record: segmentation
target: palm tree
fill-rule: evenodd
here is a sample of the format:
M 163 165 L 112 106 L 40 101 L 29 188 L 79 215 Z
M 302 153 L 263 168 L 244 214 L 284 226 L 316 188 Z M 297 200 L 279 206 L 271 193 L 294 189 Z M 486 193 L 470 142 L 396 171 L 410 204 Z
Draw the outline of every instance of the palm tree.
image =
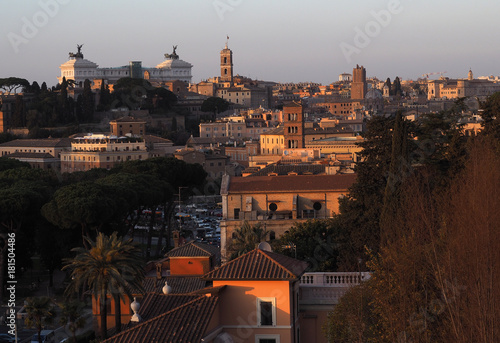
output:
M 140 255 L 140 250 L 131 239 L 124 240 L 115 232 L 110 236 L 99 233 L 95 242 L 86 237 L 90 249 L 78 248 L 71 249 L 78 254 L 74 259 L 67 259 L 63 269 L 71 269 L 72 281 L 68 287 L 67 294 L 79 291 L 82 286 L 86 284 L 97 301 L 100 305 L 101 337 L 106 339 L 107 333 L 107 309 L 106 305 L 108 293 L 112 296 L 115 302 L 115 325 L 118 332 L 121 328 L 121 314 L 120 305 L 121 301 L 125 302 L 125 297 L 132 298 L 131 290 L 136 289 L 142 292 L 143 288 L 142 283 L 144 276 L 143 264 Z
M 246 220 L 241 227 L 236 229 L 233 233 L 233 237 L 229 245 L 229 249 L 228 249 L 231 253 L 230 260 L 242 255 L 254 249 L 261 242 L 265 241 L 267 236 L 269 233 L 266 228 L 262 228 L 260 222 L 252 227 Z
M 60 325 L 67 326 L 73 337 L 72 343 L 77 343 L 76 336 L 76 331 L 79 329 L 84 327 L 86 323 L 86 319 L 83 317 L 84 303 L 77 300 L 73 300 L 64 303 L 62 309 L 62 315 L 60 319 Z
M 37 330 L 38 338 L 38 342 L 42 342 L 41 334 L 40 334 L 44 326 L 52 323 L 52 321 L 55 315 L 55 307 L 53 303 L 51 298 L 44 296 L 42 297 L 37 297 L 27 298 L 26 301 L 25 310 L 27 314 L 25 321 L 26 326 L 30 328 L 34 328 Z

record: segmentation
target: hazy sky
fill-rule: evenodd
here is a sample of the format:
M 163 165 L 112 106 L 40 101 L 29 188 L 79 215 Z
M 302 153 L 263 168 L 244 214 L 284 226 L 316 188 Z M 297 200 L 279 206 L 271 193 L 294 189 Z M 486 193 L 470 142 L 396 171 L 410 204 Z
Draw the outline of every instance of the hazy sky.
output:
M 0 0 L 0 77 L 16 76 L 39 82 L 46 81 L 49 86 L 56 84 L 60 65 L 68 60 L 68 52 L 76 52 L 76 44 L 84 44 L 82 51 L 85 58 L 103 67 L 127 65 L 132 60 L 142 61 L 143 66 L 152 67 L 162 62 L 164 53 L 171 53 L 173 45 L 178 45 L 177 52 L 180 58 L 193 64 L 193 83 L 219 74 L 219 53 L 229 35 L 229 46 L 233 51 L 234 73 L 260 79 L 281 82 L 311 81 L 326 84 L 338 80 L 338 73 L 350 72 L 357 63 L 366 67 L 368 76 L 375 76 L 381 79 L 399 77 L 416 79 L 424 73 L 447 71 L 448 77 L 466 77 L 470 66 L 475 76 L 500 74 L 498 64 L 500 49 L 496 36 L 500 30 L 500 2 L 496 0 L 310 0 L 147 0 L 141 1 L 117 0 Z

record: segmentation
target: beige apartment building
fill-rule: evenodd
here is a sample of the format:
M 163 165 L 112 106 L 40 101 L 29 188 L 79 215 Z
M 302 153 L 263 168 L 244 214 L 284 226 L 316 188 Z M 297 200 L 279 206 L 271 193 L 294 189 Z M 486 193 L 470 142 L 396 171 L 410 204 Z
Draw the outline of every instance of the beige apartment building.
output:
M 496 92 L 500 91 L 500 84 L 486 79 L 474 79 L 472 71 L 469 69 L 468 78 L 466 79 L 450 79 L 442 77 L 438 80 L 432 80 L 428 81 L 428 91 L 427 96 L 428 100 L 445 98 L 448 99 L 454 99 L 464 97 L 473 97 L 477 96 L 482 97 L 490 96 Z
M 74 138 L 71 143 L 71 151 L 61 152 L 60 156 L 61 162 L 61 172 L 67 172 L 86 171 L 95 168 L 102 168 L 109 169 L 122 162 L 130 160 L 143 160 L 148 158 L 148 153 L 144 139 L 137 137 L 118 137 L 113 135 L 95 134 L 90 134 L 86 136 Z

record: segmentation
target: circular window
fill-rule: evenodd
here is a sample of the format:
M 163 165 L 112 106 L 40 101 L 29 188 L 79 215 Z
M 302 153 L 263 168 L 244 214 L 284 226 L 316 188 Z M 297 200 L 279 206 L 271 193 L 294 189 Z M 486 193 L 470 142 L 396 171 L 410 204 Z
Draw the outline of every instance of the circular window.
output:
M 322 206 L 320 202 L 315 202 L 313 205 L 314 210 L 318 211 L 321 210 Z
M 274 211 L 278 210 L 277 209 L 277 204 L 275 203 L 271 203 L 269 206 L 269 210 Z

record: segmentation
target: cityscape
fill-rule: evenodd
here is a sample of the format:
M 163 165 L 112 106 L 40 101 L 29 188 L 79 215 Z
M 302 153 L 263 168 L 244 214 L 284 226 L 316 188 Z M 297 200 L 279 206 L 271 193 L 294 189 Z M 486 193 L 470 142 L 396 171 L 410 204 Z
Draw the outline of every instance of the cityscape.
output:
M 500 173 L 500 78 L 494 61 L 499 49 L 482 38 L 493 24 L 482 1 L 475 8 L 465 1 L 444 1 L 430 9 L 423 3 L 393 0 L 361 4 L 277 2 L 222 0 L 167 5 L 151 2 L 140 8 L 127 0 L 122 8 L 89 0 L 87 6 L 70 0 L 45 0 L 9 8 L 0 73 L 0 321 L 0 342 L 215 342 L 327 342 L 498 342 L 500 338 Z M 48 36 L 74 27 L 56 43 Z M 84 17 L 92 7 L 96 16 Z M 484 23 L 472 30 L 470 23 Z

